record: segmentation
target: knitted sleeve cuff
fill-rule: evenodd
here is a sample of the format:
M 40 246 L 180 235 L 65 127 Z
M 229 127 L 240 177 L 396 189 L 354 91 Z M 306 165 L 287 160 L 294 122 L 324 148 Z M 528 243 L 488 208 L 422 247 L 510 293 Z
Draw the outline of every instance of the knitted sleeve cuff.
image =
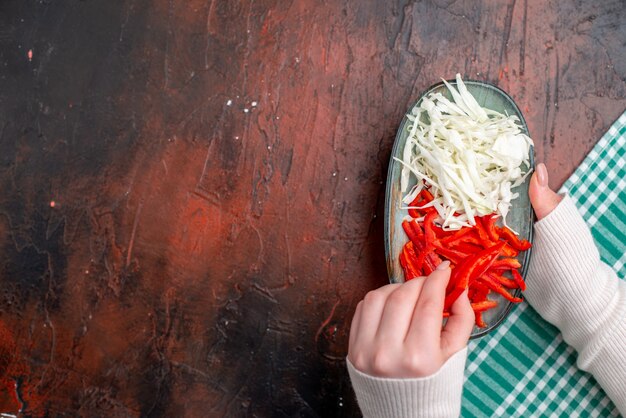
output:
M 606 329 L 606 325 L 610 323 L 620 302 L 618 287 L 619 281 L 612 270 L 601 262 L 598 251 L 590 232 L 571 199 L 567 195 L 550 214 L 535 224 L 535 237 L 528 274 L 525 295 L 530 304 L 548 321 L 555 325 L 561 330 L 566 341 L 579 351 L 599 329 Z
M 364 417 L 392 418 L 453 417 L 458 417 L 460 413 L 464 369 L 467 353 L 467 347 L 452 356 L 435 374 L 424 378 L 400 379 L 374 377 L 359 371 L 347 360 L 347 366 L 355 393 L 360 407 Z

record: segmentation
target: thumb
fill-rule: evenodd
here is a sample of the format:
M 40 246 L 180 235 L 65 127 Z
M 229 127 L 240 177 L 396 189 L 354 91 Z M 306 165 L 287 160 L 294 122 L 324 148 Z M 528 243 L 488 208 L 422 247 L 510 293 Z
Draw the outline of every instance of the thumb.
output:
M 466 289 L 457 299 L 453 304 L 451 308 L 451 314 L 441 334 L 441 347 L 445 354 L 447 359 L 466 346 L 474 326 L 475 320 L 475 315 L 468 297 L 468 292 Z
M 529 187 L 529 195 L 532 206 L 538 219 L 540 220 L 547 216 L 559 203 L 561 201 L 562 197 L 550 189 L 548 185 L 548 173 L 545 164 L 541 163 L 537 165 L 537 166 L 532 176 Z

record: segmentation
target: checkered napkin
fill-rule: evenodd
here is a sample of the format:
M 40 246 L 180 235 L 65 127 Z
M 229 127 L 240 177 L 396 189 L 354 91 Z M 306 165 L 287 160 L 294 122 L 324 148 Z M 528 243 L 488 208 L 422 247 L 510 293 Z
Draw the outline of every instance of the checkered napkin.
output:
M 544 320 L 524 301 L 513 309 L 507 320 L 492 335 L 470 343 L 461 413 L 463 417 L 486 416 L 526 417 L 539 416 L 582 416 L 619 417 L 618 411 L 591 375 L 581 371 L 576 367 L 576 352 L 564 342 L 558 330 Z M 565 183 L 560 192 L 568 192 L 575 202 L 584 219 L 590 227 L 603 261 L 613 268 L 622 279 L 626 276 L 626 113 L 624 113 L 601 139 L 575 172 Z

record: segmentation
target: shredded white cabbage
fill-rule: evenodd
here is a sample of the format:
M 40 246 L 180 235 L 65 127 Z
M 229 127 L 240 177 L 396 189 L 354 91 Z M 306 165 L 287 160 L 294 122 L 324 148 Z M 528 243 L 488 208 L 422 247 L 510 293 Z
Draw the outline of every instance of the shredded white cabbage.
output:
M 519 118 L 481 107 L 465 86 L 459 74 L 455 76 L 457 88 L 444 81 L 454 101 L 449 100 L 440 93 L 431 93 L 421 101 L 420 105 L 412 109 L 407 126 L 409 133 L 401 160 L 396 158 L 403 166 L 401 177 L 401 190 L 407 192 L 412 174 L 418 183 L 410 189 L 403 200 L 404 205 L 410 204 L 424 186 L 429 187 L 435 199 L 430 206 L 434 206 L 439 214 L 442 227 L 447 230 L 459 229 L 464 226 L 475 225 L 475 217 L 494 213 L 500 215 L 505 225 L 511 202 L 519 195 L 510 190 L 523 183 L 530 170 L 524 173 L 523 166 L 529 167 L 529 154 L 533 141 L 521 131 Z

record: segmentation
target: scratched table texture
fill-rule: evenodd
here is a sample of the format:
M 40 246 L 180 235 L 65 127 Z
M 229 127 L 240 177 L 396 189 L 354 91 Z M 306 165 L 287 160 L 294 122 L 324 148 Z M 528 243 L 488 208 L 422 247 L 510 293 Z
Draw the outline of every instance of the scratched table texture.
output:
M 526 116 L 539 160 L 548 162 L 553 188 L 561 185 L 626 106 L 626 8 L 621 0 L 605 1 L 317 1 L 3 0 L 0 6 L 0 411 L 7 416 L 163 417 L 186 416 L 323 417 L 360 415 L 344 365 L 352 310 L 367 291 L 386 283 L 382 219 L 386 170 L 396 129 L 409 104 L 428 86 L 459 71 L 464 77 L 492 82 L 510 93 Z

